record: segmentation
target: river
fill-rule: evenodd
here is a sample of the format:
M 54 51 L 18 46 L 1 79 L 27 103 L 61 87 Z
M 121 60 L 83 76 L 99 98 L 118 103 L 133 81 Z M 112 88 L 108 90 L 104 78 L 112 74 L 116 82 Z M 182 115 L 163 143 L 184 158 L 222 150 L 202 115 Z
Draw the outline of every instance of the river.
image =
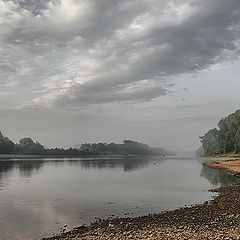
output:
M 209 200 L 214 194 L 207 190 L 239 181 L 239 179 L 220 171 L 202 166 L 203 159 L 187 157 L 172 157 L 162 158 L 158 156 L 137 157 L 133 156 L 107 156 L 103 157 L 94 157 L 71 159 L 67 158 L 61 159 L 17 160 L 0 160 L 0 240 L 35 240 L 60 232 L 62 227 L 66 225 L 70 229 L 81 224 L 88 224 L 97 218 L 104 218 L 120 216 L 137 216 L 169 210 Z

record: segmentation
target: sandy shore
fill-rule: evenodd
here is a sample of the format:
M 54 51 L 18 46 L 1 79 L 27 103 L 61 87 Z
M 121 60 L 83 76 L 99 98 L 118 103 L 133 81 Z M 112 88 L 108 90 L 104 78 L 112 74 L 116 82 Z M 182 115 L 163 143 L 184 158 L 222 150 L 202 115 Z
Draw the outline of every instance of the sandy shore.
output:
M 240 159 L 228 159 L 226 160 L 210 162 L 203 163 L 203 165 L 209 167 L 218 169 L 227 171 L 228 172 L 237 176 L 239 176 L 240 174 Z
M 49 240 L 58 239 L 64 240 L 69 239 L 120 239 L 187 239 L 240 239 L 240 184 L 239 184 L 223 187 L 212 191 L 219 193 L 214 199 L 201 204 L 162 213 L 140 217 L 132 218 L 117 218 L 110 220 L 100 220 L 88 226 L 81 226 L 70 231 L 50 238 L 44 238 Z

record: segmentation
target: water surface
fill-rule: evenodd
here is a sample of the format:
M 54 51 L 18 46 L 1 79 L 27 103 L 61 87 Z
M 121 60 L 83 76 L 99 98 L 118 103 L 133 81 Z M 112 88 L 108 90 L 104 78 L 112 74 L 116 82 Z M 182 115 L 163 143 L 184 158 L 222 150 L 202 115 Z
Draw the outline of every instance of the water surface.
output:
M 69 229 L 76 226 L 94 221 L 95 217 L 106 218 L 110 216 L 136 216 L 163 211 L 201 202 L 210 199 L 214 194 L 207 191 L 218 186 L 239 181 L 232 176 L 218 170 L 202 167 L 201 160 L 194 158 L 180 158 L 176 157 L 164 159 L 156 156 L 152 157 L 128 157 L 108 157 L 65 159 L 17 160 L 10 160 L 0 161 L 0 240 L 14 239 L 37 239 L 60 232 L 60 228 L 67 224 Z

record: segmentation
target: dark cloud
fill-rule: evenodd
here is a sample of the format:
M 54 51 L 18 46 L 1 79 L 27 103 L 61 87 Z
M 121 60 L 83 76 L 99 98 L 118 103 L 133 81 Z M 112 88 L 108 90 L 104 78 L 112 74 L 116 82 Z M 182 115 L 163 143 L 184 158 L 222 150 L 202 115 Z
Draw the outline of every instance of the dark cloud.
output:
M 10 92 L 12 87 L 19 87 L 15 105 L 28 106 L 32 104 L 48 106 L 53 105 L 70 108 L 76 108 L 90 104 L 132 101 L 148 101 L 158 97 L 167 95 L 171 89 L 171 82 L 174 77 L 181 74 L 197 72 L 208 68 L 216 64 L 239 57 L 239 48 L 240 0 L 203 0 L 161 1 L 153 0 L 149 1 L 99 0 L 59 0 L 55 1 L 41 0 L 22 0 L 6 1 L 0 0 L 0 52 L 2 57 L 0 61 L 0 83 L 5 93 Z
M 69 95 L 65 95 L 59 98 L 58 101 L 59 107 L 64 106 L 70 109 L 75 110 L 81 106 L 85 106 L 89 104 L 109 103 L 112 102 L 125 102 L 135 100 L 133 101 L 143 102 L 148 101 L 154 98 L 167 95 L 170 91 L 160 86 L 149 86 L 151 87 L 144 86 L 139 89 L 135 89 L 129 92 L 122 90 L 118 88 L 110 88 L 110 89 L 106 87 L 106 90 L 102 89 L 100 90 L 101 92 L 95 88 L 90 88 L 84 87 L 84 89 L 77 88 L 73 89 L 73 93 Z
M 5 1 L 10 1 L 16 4 L 18 4 L 23 8 L 27 10 L 32 12 L 35 15 L 37 15 L 41 13 L 41 11 L 47 9 L 49 1 L 50 2 L 57 2 L 58 0 L 53 1 L 51 0 L 7 0 Z

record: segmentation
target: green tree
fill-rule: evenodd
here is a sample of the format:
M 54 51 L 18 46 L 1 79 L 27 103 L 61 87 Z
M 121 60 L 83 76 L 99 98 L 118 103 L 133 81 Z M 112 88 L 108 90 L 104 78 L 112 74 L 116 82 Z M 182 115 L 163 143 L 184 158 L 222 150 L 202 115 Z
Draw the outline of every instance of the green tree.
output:
M 240 110 L 238 110 L 234 113 L 233 113 L 226 117 L 220 120 L 218 123 L 219 130 L 215 129 L 210 130 L 202 137 L 200 137 L 202 144 L 203 147 L 206 155 L 212 155 L 222 153 L 226 154 L 227 153 L 233 153 L 231 152 L 239 153 L 240 151 Z
M 6 137 L 0 132 L 0 153 L 2 154 L 13 153 L 14 149 L 14 144 L 10 139 Z
M 27 138 L 24 138 L 19 141 L 19 145 L 18 148 L 20 148 L 22 153 L 29 154 L 37 155 L 40 154 L 44 154 L 45 152 L 45 148 L 38 142 L 35 143 L 30 137 L 25 137 Z
M 235 138 L 234 151 L 235 153 L 239 153 L 240 151 L 240 128 L 239 128 L 236 133 Z
M 222 152 L 220 145 L 218 141 L 219 137 L 219 131 L 215 128 L 210 130 L 205 134 L 206 135 L 200 137 L 202 145 L 203 148 L 206 155 L 212 155 L 221 154 Z
M 22 147 L 26 148 L 24 147 L 29 147 L 33 145 L 34 145 L 34 141 L 29 137 L 25 137 L 25 138 L 20 139 L 19 143 Z

